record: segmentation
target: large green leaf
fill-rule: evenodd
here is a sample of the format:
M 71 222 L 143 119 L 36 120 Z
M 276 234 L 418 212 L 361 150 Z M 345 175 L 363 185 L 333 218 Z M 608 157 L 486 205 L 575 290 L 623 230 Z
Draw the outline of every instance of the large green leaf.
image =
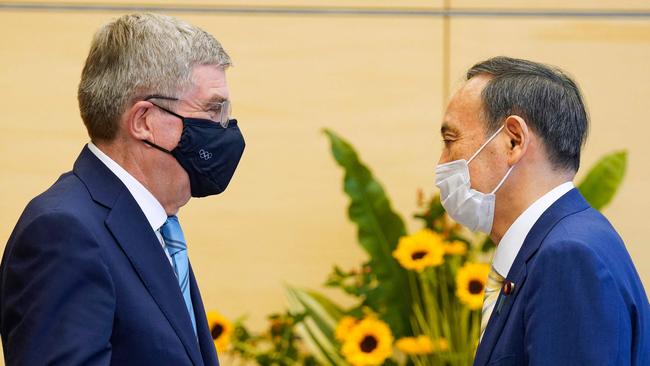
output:
M 314 356 L 320 363 L 325 365 L 346 366 L 349 364 L 339 355 L 338 349 L 338 345 L 334 335 L 337 323 L 343 315 L 343 311 L 335 304 L 322 295 L 315 292 L 302 290 L 290 287 L 286 287 L 286 291 L 289 304 L 289 310 L 293 315 L 304 314 L 307 316 L 296 327 L 303 340 Z
M 619 187 L 626 171 L 627 161 L 627 151 L 619 151 L 603 157 L 592 167 L 583 181 L 577 186 L 587 201 L 595 208 L 599 210 L 605 207 L 612 199 Z
M 357 225 L 359 242 L 370 257 L 369 264 L 378 281 L 379 285 L 366 294 L 366 304 L 370 306 L 381 315 L 384 320 L 389 323 L 394 333 L 399 337 L 410 334 L 409 321 L 410 305 L 411 299 L 406 272 L 391 255 L 397 245 L 399 238 L 405 235 L 405 226 L 400 216 L 394 212 L 387 196 L 381 185 L 373 176 L 369 169 L 362 163 L 353 147 L 347 142 L 330 130 L 324 130 L 331 143 L 331 149 L 336 162 L 345 170 L 344 189 L 351 201 L 348 210 L 349 218 Z

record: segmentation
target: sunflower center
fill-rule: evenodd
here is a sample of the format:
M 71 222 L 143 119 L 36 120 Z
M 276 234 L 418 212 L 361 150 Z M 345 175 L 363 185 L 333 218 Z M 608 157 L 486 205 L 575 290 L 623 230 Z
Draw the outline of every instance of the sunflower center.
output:
M 370 353 L 377 348 L 378 343 L 376 338 L 374 336 L 366 335 L 360 344 L 360 349 L 365 353 Z
M 419 260 L 426 256 L 427 254 L 427 252 L 425 251 L 416 251 L 411 254 L 411 258 L 414 260 Z
M 213 340 L 217 340 L 222 334 L 224 329 L 222 325 L 221 324 L 217 324 L 213 326 L 211 330 L 211 333 Z
M 468 289 L 470 293 L 475 295 L 481 293 L 481 290 L 482 292 L 484 286 L 482 282 L 478 280 L 472 280 L 469 282 Z

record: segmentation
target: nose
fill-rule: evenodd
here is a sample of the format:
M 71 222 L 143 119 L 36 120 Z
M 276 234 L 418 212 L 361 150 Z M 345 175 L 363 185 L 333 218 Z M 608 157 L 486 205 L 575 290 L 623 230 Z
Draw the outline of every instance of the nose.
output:
M 449 154 L 446 148 L 443 148 L 443 149 L 440 156 L 438 161 L 438 165 L 446 163 L 450 161 L 449 156 Z

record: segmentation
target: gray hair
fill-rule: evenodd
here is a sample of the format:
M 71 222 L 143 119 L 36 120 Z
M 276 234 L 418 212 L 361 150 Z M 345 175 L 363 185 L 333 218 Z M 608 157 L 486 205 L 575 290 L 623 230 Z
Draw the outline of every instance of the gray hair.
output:
M 180 20 L 167 16 L 152 14 L 132 14 L 123 16 L 100 28 L 94 36 L 82 73 L 78 91 L 78 99 L 81 116 L 92 141 L 113 141 L 118 131 L 120 117 L 129 104 L 149 94 L 162 94 L 173 97 L 192 85 L 191 71 L 195 65 L 219 65 L 226 68 L 232 64 L 230 58 L 218 41 L 204 30 Z
M 489 133 L 497 130 L 503 123 L 504 119 L 511 115 L 517 115 L 523 118 L 535 133 L 542 138 L 550 162 L 557 168 L 577 171 L 580 164 L 580 154 L 588 133 L 588 117 L 579 88 L 573 80 L 558 68 L 530 61 L 506 57 L 496 57 L 477 63 L 467 71 L 467 80 L 479 75 L 492 76 L 482 93 L 483 109 Z

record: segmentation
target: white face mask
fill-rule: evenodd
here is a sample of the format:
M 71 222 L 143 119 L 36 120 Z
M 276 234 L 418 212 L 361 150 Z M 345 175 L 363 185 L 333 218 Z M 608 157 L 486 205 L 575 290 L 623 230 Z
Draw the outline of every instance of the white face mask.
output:
M 436 185 L 440 190 L 442 205 L 450 216 L 457 222 L 473 231 L 478 231 L 489 234 L 493 224 L 495 204 L 495 194 L 510 174 L 515 165 L 510 168 L 494 190 L 488 194 L 476 191 L 471 186 L 468 164 L 501 132 L 504 126 L 502 126 L 476 151 L 468 161 L 463 159 L 441 164 L 436 167 Z

